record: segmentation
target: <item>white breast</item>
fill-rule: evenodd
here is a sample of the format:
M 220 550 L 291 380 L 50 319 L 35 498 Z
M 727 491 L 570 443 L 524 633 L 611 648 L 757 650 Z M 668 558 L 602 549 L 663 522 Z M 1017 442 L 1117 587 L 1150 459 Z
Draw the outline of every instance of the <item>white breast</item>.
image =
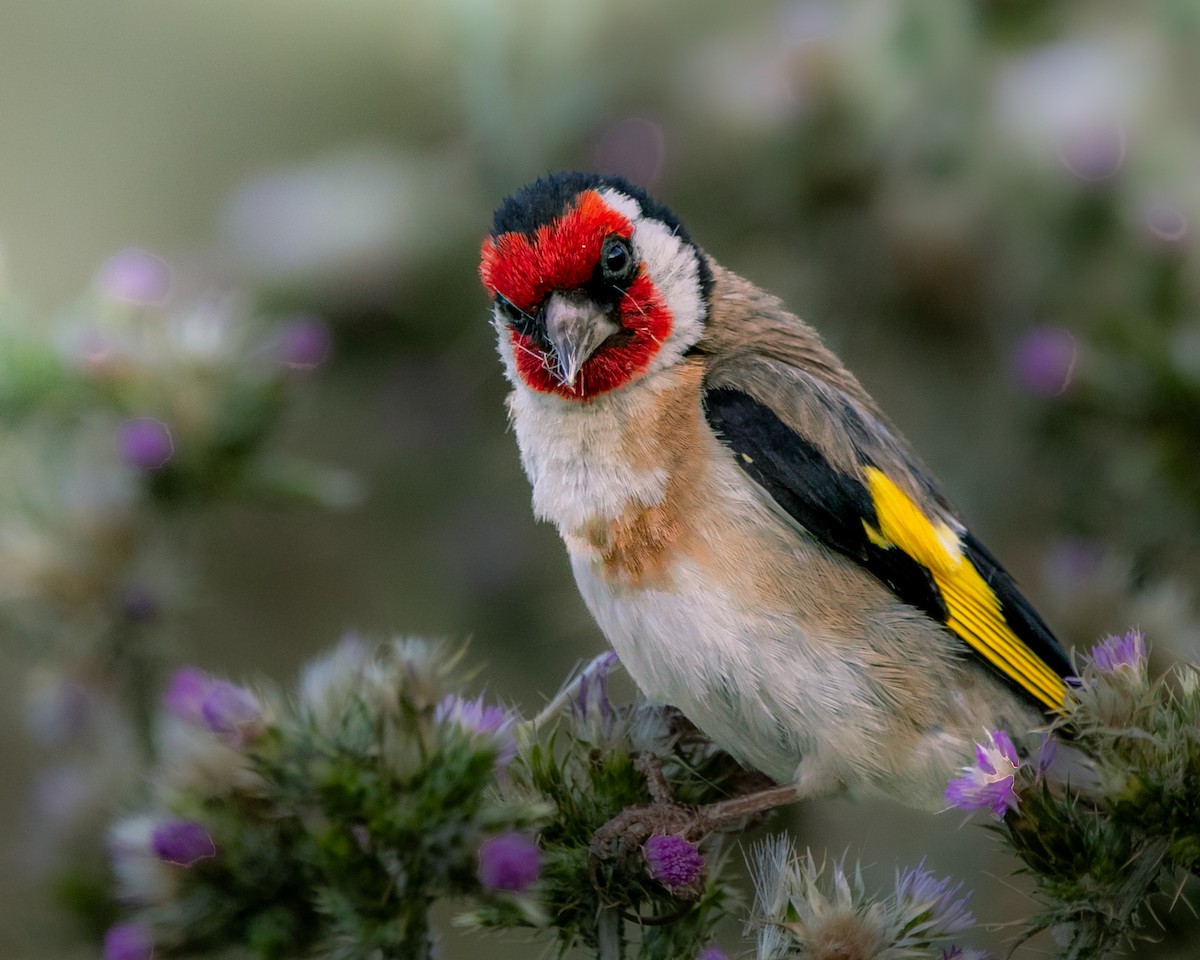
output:
M 582 404 L 533 391 L 518 383 L 508 402 L 517 439 L 523 467 L 533 486 L 533 506 L 536 517 L 555 523 L 564 537 L 573 536 L 592 518 L 616 519 L 631 502 L 649 507 L 662 501 L 668 477 L 665 469 L 633 467 L 622 451 L 622 426 L 643 419 L 653 407 L 658 390 L 645 380 L 637 390 L 618 390 Z
M 858 758 L 875 751 L 870 742 L 879 731 L 862 709 L 869 702 L 864 665 L 856 656 L 830 656 L 830 650 L 845 650 L 844 638 L 833 636 L 826 624 L 805 619 L 802 613 L 749 590 L 721 584 L 710 569 L 685 558 L 670 568 L 670 588 L 625 589 L 600 574 L 599 565 L 580 552 L 572 552 L 573 571 L 585 603 L 640 689 L 651 700 L 677 706 L 708 735 L 743 762 L 784 783 L 793 780 L 802 759 L 825 778 L 849 784 L 861 776 L 845 758 Z M 780 561 L 802 560 L 781 554 Z

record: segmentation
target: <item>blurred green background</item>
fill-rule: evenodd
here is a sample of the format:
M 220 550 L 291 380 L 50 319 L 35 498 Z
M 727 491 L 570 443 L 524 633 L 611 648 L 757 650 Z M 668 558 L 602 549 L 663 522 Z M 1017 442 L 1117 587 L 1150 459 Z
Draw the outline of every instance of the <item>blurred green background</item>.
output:
M 1200 505 L 1200 273 L 1191 225 L 1200 223 L 1200 3 L 861 0 L 854 2 L 319 0 L 9 0 L 0 16 L 0 228 L 5 282 L 21 297 L 28 330 L 52 343 L 114 252 L 144 247 L 172 266 L 172 303 L 218 290 L 241 290 L 247 312 L 317 314 L 333 332 L 330 358 L 295 391 L 273 445 L 354 472 L 365 492 L 348 510 L 292 509 L 217 501 L 158 539 L 174 580 L 152 634 L 165 662 L 290 683 L 299 664 L 347 631 L 469 637 L 489 691 L 530 711 L 603 642 L 578 599 L 555 531 L 536 525 L 502 406 L 505 390 L 476 273 L 479 242 L 499 198 L 539 174 L 566 166 L 627 174 L 671 206 L 710 255 L 775 293 L 818 327 L 905 431 L 966 515 L 1070 644 L 1141 625 L 1164 663 L 1200 649 L 1194 597 Z M 62 844 L 93 843 L 119 789 L 87 793 L 70 743 L 43 743 L 30 729 L 31 677 L 56 677 L 70 658 L 24 618 L 21 642 L 1 647 L 0 956 L 87 955 L 90 948 L 53 907 L 49 885 Z M 795 820 L 802 844 L 860 855 L 882 876 L 922 856 L 978 885 L 977 912 L 986 921 L 1016 920 L 1033 908 L 983 831 L 897 807 L 815 803 Z M 1194 956 L 1195 932 L 1170 930 L 1156 956 Z M 472 957 L 493 948 L 480 938 L 452 942 L 446 956 Z

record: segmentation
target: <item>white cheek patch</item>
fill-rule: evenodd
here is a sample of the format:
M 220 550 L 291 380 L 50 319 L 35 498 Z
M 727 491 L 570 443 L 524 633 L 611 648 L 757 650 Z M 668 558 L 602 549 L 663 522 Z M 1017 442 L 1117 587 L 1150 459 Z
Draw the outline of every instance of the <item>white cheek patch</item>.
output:
M 651 279 L 662 296 L 673 316 L 673 330 L 660 356 L 672 352 L 668 362 L 672 362 L 701 337 L 705 308 L 702 296 L 697 252 L 678 237 L 664 224 L 656 220 L 642 219 L 635 223 L 634 248 L 642 258 Z
M 651 369 L 662 369 L 675 363 L 701 336 L 705 309 L 701 288 L 698 252 L 679 238 L 665 223 L 643 216 L 637 201 L 614 189 L 606 189 L 600 194 L 608 205 L 631 221 L 634 226 L 633 242 L 635 253 L 645 264 L 648 274 L 672 315 L 673 325 L 671 334 L 651 364 Z

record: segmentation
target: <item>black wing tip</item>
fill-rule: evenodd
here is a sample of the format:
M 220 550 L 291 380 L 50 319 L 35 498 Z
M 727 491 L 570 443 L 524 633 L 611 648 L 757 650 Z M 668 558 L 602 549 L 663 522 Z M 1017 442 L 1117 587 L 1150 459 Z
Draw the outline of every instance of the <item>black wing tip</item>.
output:
M 1062 678 L 1075 676 L 1077 672 L 1060 642 L 1033 605 L 1019 589 L 1014 579 L 987 548 L 969 531 L 962 537 L 963 551 L 1000 602 L 1002 616 L 1014 633 L 1049 667 Z

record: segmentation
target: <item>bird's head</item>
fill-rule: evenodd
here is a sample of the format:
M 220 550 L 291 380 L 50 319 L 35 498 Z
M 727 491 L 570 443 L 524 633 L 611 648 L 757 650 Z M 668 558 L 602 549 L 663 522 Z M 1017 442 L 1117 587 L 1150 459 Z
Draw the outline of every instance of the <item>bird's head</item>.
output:
M 536 391 L 584 402 L 675 363 L 702 334 L 712 279 L 707 260 L 672 213 L 623 179 L 586 173 L 558 173 L 534 181 L 503 201 L 495 213 L 492 229 L 482 246 L 481 280 L 493 300 L 493 315 L 509 376 Z

